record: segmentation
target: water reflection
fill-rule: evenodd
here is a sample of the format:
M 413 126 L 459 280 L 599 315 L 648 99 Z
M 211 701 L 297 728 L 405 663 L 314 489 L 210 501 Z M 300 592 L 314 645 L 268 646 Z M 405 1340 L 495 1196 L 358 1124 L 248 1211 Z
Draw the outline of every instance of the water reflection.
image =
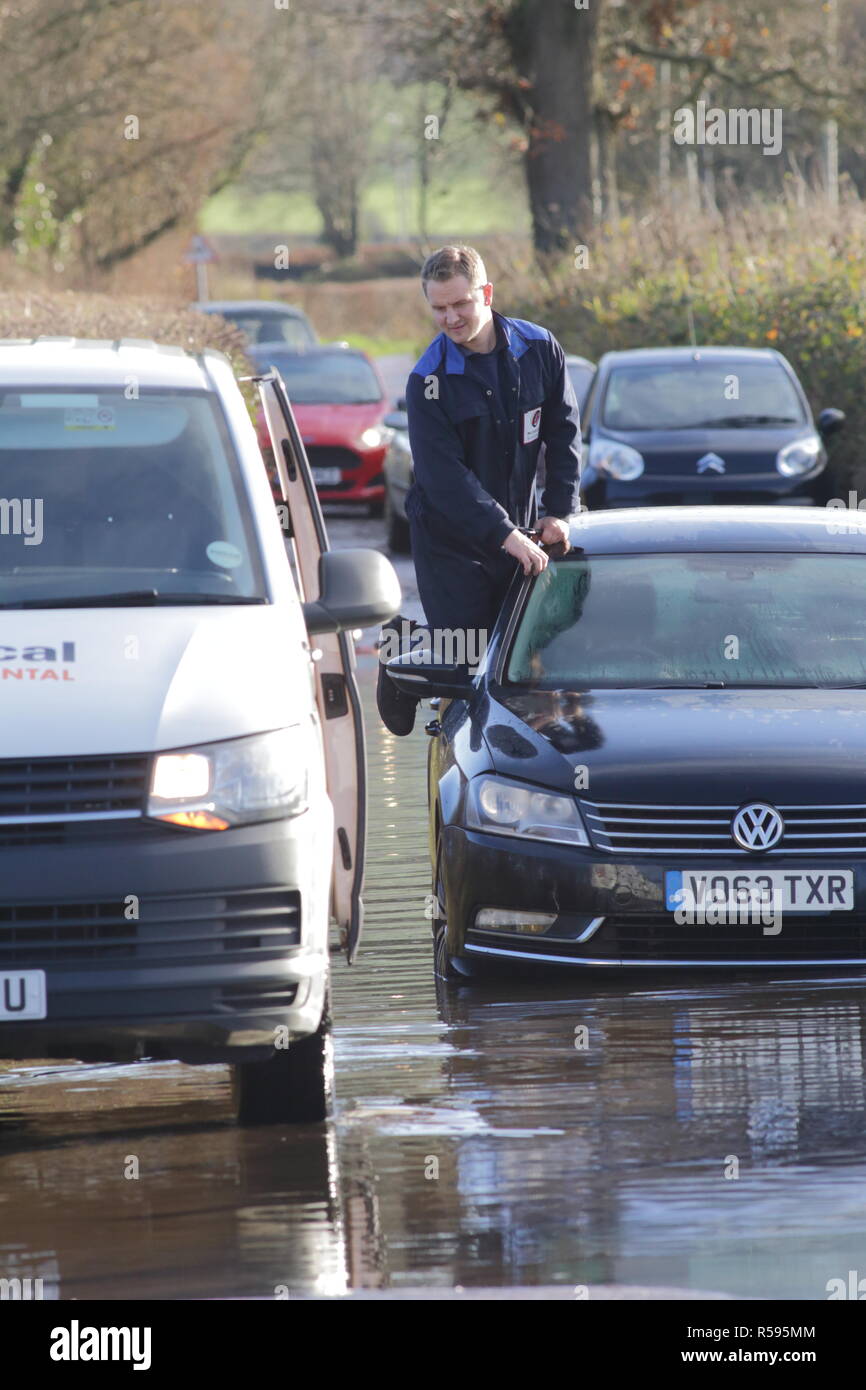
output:
M 413 736 L 392 749 L 402 811 L 374 834 L 373 905 L 355 987 L 341 999 L 337 1045 L 341 1097 L 340 1134 L 346 1172 L 361 1167 L 373 1177 L 386 1282 L 478 1285 L 611 1282 L 725 1291 L 737 1295 L 823 1298 L 827 1279 L 866 1265 L 866 1215 L 862 981 L 853 976 L 820 980 L 721 975 L 685 978 L 563 975 L 528 985 L 513 976 L 494 985 L 443 988 L 434 996 L 429 925 L 420 906 L 430 883 L 426 849 L 426 739 Z M 368 728 L 371 761 L 383 739 L 373 718 Z
M 47 1298 L 249 1297 L 418 1285 L 646 1284 L 760 1297 L 825 1298 L 827 1281 L 866 1269 L 866 1117 L 863 980 L 849 976 L 819 979 L 723 975 L 667 978 L 567 974 L 528 983 L 515 976 L 482 986 L 435 988 L 425 897 L 431 887 L 426 838 L 426 738 L 421 730 L 401 741 L 384 731 L 371 707 L 375 657 L 363 672 L 371 774 L 367 920 L 357 965 L 333 969 L 338 1112 L 333 1127 L 241 1131 L 232 1126 L 225 1068 L 71 1066 L 0 1069 L 0 1277 L 43 1277 Z M 123 1176 L 131 1155 L 138 1159 L 138 1179 Z
M 171 1064 L 133 1068 L 54 1067 L 36 1081 L 5 1072 L 1 1083 L 7 1108 L 17 1103 L 17 1126 L 0 1129 L 0 1277 L 43 1278 L 44 1298 L 144 1299 L 215 1297 L 291 1298 L 300 1292 L 338 1294 L 350 1287 L 350 1247 L 334 1126 L 245 1131 L 218 1120 L 222 1109 L 229 1113 L 225 1068 L 183 1069 Z M 75 1121 L 65 1126 L 57 1115 L 40 1114 L 39 1091 L 56 1096 L 62 1085 Z M 186 1102 L 179 1114 L 178 1098 L 186 1091 Z

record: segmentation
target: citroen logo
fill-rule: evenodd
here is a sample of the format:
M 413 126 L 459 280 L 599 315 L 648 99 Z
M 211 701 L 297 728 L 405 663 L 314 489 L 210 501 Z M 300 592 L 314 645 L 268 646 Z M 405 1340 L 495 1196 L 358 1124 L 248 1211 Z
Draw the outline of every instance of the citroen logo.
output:
M 784 832 L 784 822 L 779 812 L 766 803 L 752 802 L 742 807 L 733 818 L 731 828 L 732 838 L 741 848 L 750 851 L 763 851 L 774 847 L 781 839 Z
M 705 473 L 709 471 L 721 474 L 725 472 L 725 462 L 721 457 L 711 451 L 697 460 L 696 469 L 699 474 Z

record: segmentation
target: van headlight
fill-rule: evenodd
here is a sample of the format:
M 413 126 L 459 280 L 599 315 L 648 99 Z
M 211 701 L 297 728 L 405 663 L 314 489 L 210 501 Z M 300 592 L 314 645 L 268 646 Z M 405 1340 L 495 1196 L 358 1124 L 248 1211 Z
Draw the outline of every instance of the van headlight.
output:
M 784 476 L 791 477 L 806 473 L 813 469 L 820 460 L 823 452 L 823 446 L 817 435 L 812 435 L 792 441 L 779 450 L 776 459 L 776 470 Z
M 157 754 L 153 761 L 147 816 L 174 824 L 201 830 L 223 830 L 232 826 L 296 816 L 308 809 L 308 782 L 309 734 L 296 725 L 264 734 Z
M 641 454 L 629 445 L 608 439 L 598 439 L 590 443 L 589 458 L 589 465 L 598 471 L 605 472 L 614 479 L 622 481 L 632 481 L 641 476 L 645 468 L 645 462 Z
M 521 785 L 496 776 L 482 774 L 469 784 L 466 817 L 467 828 L 552 842 L 589 846 L 589 841 L 581 820 L 576 802 L 573 798 Z

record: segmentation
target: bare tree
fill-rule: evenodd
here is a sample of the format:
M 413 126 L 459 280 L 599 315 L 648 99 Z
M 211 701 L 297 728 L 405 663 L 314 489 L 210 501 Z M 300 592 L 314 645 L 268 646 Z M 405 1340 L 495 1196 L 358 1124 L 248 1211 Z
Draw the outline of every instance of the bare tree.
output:
M 257 97 L 268 65 L 255 59 L 257 11 L 247 0 L 240 9 L 228 0 L 189 0 L 182 6 L 161 0 L 22 0 L 13 11 L 7 6 L 0 17 L 0 48 L 5 74 L 0 96 L 0 240 L 13 241 L 22 252 L 43 252 L 56 261 L 75 256 L 85 265 L 106 267 L 136 251 L 196 211 L 204 196 L 235 174 L 255 136 Z

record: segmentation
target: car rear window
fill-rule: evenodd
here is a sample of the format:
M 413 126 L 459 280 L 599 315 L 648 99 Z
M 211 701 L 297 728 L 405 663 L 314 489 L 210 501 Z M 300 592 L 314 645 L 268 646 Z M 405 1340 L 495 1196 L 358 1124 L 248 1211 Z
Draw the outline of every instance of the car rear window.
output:
M 271 353 L 265 348 L 257 353 L 257 361 L 267 360 L 267 365 L 276 367 L 285 382 L 292 404 L 368 404 L 381 402 L 383 393 L 374 371 L 365 358 L 340 350 L 329 353 L 301 354 Z
M 866 683 L 866 556 L 845 554 L 715 553 L 620 555 L 574 558 L 551 564 L 534 583 L 512 644 L 507 666 L 507 682 L 551 688 L 717 686 L 812 687 Z
M 41 390 L 7 387 L 0 389 L 0 604 L 155 588 L 159 593 L 248 598 L 265 595 L 263 574 L 234 449 L 219 407 L 210 392 L 141 392 L 133 400 L 122 390 Z
M 297 351 L 315 345 L 315 337 L 305 319 L 289 315 L 274 314 L 260 315 L 253 313 L 232 313 L 224 311 L 222 316 L 234 323 L 246 336 L 250 344 L 276 343 L 284 347 L 288 346 Z
M 631 364 L 612 367 L 602 403 L 602 423 L 611 430 L 675 430 L 705 428 L 770 428 L 807 423 L 805 413 L 792 381 L 781 364 L 774 362 L 723 361 L 709 359 L 677 363 Z

